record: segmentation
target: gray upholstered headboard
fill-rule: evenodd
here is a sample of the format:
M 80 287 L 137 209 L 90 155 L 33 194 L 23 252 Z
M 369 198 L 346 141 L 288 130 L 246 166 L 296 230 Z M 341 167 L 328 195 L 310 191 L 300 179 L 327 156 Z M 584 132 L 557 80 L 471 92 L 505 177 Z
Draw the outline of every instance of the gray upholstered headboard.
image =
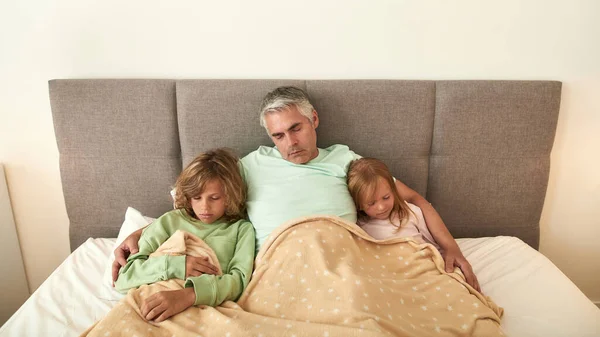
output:
M 262 96 L 279 85 L 295 85 L 307 90 L 319 114 L 318 145 L 322 147 L 343 142 L 360 155 L 380 158 L 388 164 L 395 176 L 426 197 L 436 208 L 455 237 L 472 237 L 506 235 L 517 236 L 537 249 L 539 241 L 539 221 L 547 185 L 550 160 L 560 103 L 561 83 L 552 81 L 412 81 L 390 80 L 119 80 L 104 79 L 100 80 L 50 80 L 50 98 L 59 152 L 63 190 L 70 223 L 71 250 L 90 237 L 116 237 L 128 205 L 150 216 L 158 216 L 171 208 L 169 190 L 181 168 L 198 153 L 209 148 L 227 146 L 235 149 L 242 156 L 262 145 L 271 145 L 270 140 L 259 124 L 257 112 Z

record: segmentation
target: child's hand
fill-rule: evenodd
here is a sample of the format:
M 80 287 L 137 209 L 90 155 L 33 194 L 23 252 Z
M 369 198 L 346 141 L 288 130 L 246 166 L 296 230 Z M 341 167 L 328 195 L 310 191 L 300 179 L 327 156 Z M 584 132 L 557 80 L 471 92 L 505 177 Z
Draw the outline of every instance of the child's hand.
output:
M 174 315 L 178 314 L 194 304 L 196 299 L 193 286 L 188 288 L 171 291 L 161 291 L 143 300 L 141 307 L 141 315 L 147 320 L 153 320 L 158 323 L 163 321 Z
M 460 268 L 464 275 L 467 283 L 477 290 L 477 291 L 481 292 L 480 286 L 470 264 L 467 260 L 463 255 L 458 247 L 455 249 L 449 249 L 445 251 L 443 255 L 445 262 L 445 269 L 447 273 L 451 273 L 454 269 L 455 266 Z
M 186 275 L 186 278 L 195 276 L 199 276 L 203 274 L 210 274 L 215 275 L 219 273 L 216 267 L 208 261 L 208 257 L 196 257 L 188 255 L 186 257 L 186 267 L 185 271 Z

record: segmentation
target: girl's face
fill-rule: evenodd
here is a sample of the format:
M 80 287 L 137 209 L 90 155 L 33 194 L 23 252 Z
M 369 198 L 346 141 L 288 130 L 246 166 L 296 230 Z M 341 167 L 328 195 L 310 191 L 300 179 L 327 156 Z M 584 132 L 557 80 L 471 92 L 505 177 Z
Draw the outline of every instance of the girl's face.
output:
M 378 182 L 373 194 L 370 198 L 366 198 L 361 206 L 361 210 L 365 212 L 369 217 L 376 219 L 382 220 L 389 219 L 390 214 L 394 206 L 394 196 L 390 187 L 388 183 L 383 178 L 379 178 Z
M 200 195 L 191 199 L 191 205 L 195 215 L 198 219 L 204 223 L 209 224 L 213 223 L 224 215 L 226 210 L 226 200 L 222 185 L 218 180 L 211 180 L 205 184 L 204 188 Z

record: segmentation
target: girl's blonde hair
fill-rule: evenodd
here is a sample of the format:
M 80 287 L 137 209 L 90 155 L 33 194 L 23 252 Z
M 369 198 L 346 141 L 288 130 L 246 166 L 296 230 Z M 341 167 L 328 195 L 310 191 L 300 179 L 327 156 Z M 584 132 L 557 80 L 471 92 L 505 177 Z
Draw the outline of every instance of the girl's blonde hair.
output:
M 409 220 L 410 214 L 414 214 L 405 201 L 399 194 L 396 187 L 391 173 L 385 163 L 375 158 L 362 158 L 352 161 L 348 170 L 347 179 L 348 187 L 355 204 L 357 211 L 359 220 L 367 220 L 368 216 L 365 212 L 361 210 L 361 206 L 369 200 L 373 198 L 377 185 L 381 178 L 388 184 L 394 197 L 394 205 L 389 218 L 391 223 L 395 214 L 397 214 L 400 221 L 398 229 Z
M 238 158 L 230 149 L 222 148 L 218 148 L 200 154 L 183 170 L 176 181 L 175 188 L 174 204 L 176 209 L 184 209 L 191 217 L 196 218 L 193 210 L 191 204 L 192 199 L 199 196 L 203 191 L 205 186 L 209 181 L 216 180 L 220 182 L 222 186 L 226 201 L 226 209 L 223 218 L 228 221 L 236 221 L 245 217 L 246 187 L 242 178 L 238 164 Z

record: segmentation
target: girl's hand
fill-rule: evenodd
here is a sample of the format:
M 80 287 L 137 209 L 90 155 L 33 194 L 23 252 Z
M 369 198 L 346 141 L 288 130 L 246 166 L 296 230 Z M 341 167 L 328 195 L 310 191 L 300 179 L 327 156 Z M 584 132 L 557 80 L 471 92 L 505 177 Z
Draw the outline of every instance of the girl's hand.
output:
M 458 247 L 446 250 L 443 255 L 445 262 L 445 271 L 450 274 L 454 269 L 454 267 L 459 267 L 465 276 L 466 282 L 478 291 L 481 292 L 480 286 L 470 264 L 464 256 Z
M 165 320 L 174 315 L 178 314 L 194 304 L 196 299 L 193 287 L 183 289 L 170 291 L 161 291 L 153 295 L 142 301 L 141 310 L 142 316 L 148 321 L 153 320 L 157 323 Z
M 203 274 L 208 274 L 215 275 L 219 273 L 216 267 L 208 261 L 208 257 L 196 257 L 188 255 L 186 257 L 186 268 L 185 270 L 186 278 L 190 277 L 199 276 Z

